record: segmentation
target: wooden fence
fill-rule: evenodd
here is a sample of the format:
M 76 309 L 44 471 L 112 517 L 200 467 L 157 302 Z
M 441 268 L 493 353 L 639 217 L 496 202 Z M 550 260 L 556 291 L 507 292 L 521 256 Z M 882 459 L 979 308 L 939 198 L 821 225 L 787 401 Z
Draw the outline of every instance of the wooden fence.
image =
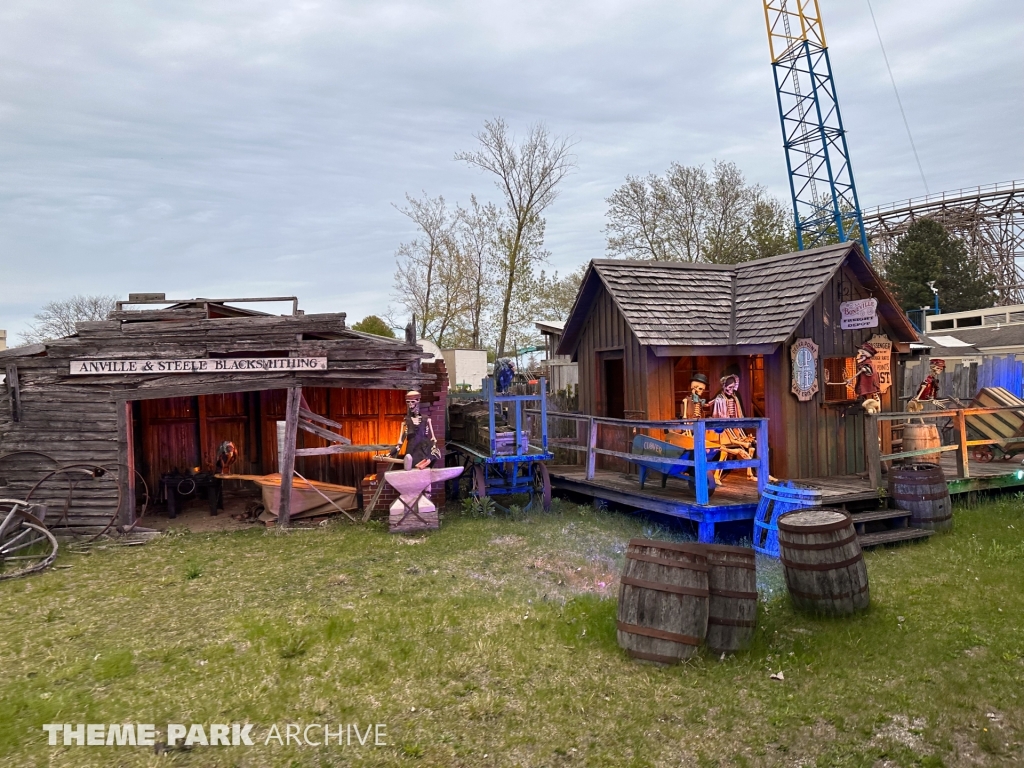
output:
M 997 415 L 1018 424 L 1024 417 L 1024 411 L 1018 406 L 993 408 L 961 408 L 948 410 L 914 413 L 884 413 L 869 415 L 865 420 L 865 441 L 866 461 L 870 484 L 876 488 L 881 486 L 882 463 L 937 454 L 955 453 L 957 478 L 967 478 L 971 477 L 969 461 L 971 450 L 983 446 L 998 446 L 1002 448 L 1024 445 L 1024 438 L 1019 429 L 1008 431 L 1018 433 L 1002 437 L 991 437 L 992 432 L 979 417 Z M 888 424 L 892 432 L 910 423 L 918 423 L 935 422 L 943 444 L 936 447 L 882 454 L 881 443 L 883 424 Z M 976 439 L 969 439 L 969 433 L 974 435 Z
M 1024 398 L 1024 361 L 1020 360 L 1014 355 L 989 355 L 983 357 L 980 364 L 970 365 L 957 364 L 943 372 L 940 377 L 940 393 L 943 398 L 954 398 L 968 404 L 983 387 L 999 386 L 1006 389 L 1019 398 Z M 901 399 L 904 403 L 911 399 L 917 392 L 922 381 L 930 373 L 927 359 L 923 359 L 918 365 L 907 369 L 903 378 L 904 387 Z

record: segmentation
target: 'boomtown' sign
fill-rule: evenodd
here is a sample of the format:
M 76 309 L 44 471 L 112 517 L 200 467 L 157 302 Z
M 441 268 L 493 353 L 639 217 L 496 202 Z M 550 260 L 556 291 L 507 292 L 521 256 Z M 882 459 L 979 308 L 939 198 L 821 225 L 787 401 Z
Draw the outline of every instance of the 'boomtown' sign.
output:
M 177 374 L 228 373 L 250 372 L 269 373 L 327 370 L 327 357 L 304 357 L 300 358 L 180 359 L 123 360 L 73 360 L 70 364 L 70 375 L 154 375 Z

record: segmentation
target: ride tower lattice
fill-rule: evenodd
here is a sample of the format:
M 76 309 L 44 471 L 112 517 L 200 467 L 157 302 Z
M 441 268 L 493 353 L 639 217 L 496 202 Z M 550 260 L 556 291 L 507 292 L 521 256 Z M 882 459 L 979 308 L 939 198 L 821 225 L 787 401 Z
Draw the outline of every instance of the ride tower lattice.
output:
M 794 210 L 798 249 L 802 250 L 839 241 L 858 240 L 866 257 L 870 256 L 833 77 L 829 55 L 817 0 L 764 0 L 764 9 Z

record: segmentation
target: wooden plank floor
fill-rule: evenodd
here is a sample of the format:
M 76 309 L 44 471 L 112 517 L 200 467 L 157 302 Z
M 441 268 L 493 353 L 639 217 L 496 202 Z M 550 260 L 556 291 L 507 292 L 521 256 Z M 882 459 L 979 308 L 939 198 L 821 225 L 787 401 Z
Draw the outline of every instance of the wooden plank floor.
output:
M 669 478 L 666 488 L 661 487 L 659 475 L 652 473 L 641 491 L 637 477 L 610 470 L 596 470 L 593 480 L 587 480 L 583 466 L 561 465 L 548 465 L 554 487 L 658 512 L 695 519 L 703 519 L 702 510 L 707 510 L 716 520 L 748 518 L 758 503 L 757 484 L 734 472 L 714 493 L 706 507 L 701 507 L 685 482 L 677 478 Z M 1024 467 L 1018 462 L 987 462 L 970 461 L 970 478 L 960 479 L 956 477 L 955 458 L 945 455 L 941 463 L 952 494 L 1024 485 Z M 822 491 L 824 505 L 837 505 L 849 502 L 880 498 L 878 491 L 871 488 L 867 478 L 856 476 L 801 479 L 799 482 Z

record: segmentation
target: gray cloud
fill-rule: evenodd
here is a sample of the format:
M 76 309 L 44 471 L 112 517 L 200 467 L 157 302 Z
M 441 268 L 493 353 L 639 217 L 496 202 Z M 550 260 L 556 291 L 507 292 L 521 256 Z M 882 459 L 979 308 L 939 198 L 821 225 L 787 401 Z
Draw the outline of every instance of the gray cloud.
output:
M 538 119 L 577 138 L 578 168 L 549 214 L 548 240 L 554 266 L 565 270 L 603 252 L 604 199 L 628 174 L 664 170 L 673 159 L 688 164 L 730 159 L 781 197 L 788 194 L 762 11 L 757 2 L 710 4 L 694 0 L 458 2 L 310 2 L 94 3 L 87 6 L 10 0 L 0 14 L 0 325 L 16 333 L 42 302 L 77 292 L 165 291 L 176 296 L 298 293 L 308 310 L 343 310 L 356 319 L 388 305 L 395 246 L 413 233 L 391 204 L 424 190 L 454 200 L 493 193 L 489 180 L 452 160 L 489 116 L 502 115 L 521 130 Z M 932 191 L 1024 177 L 1022 123 L 1024 5 L 1008 0 L 875 0 L 874 4 Z M 858 1 L 824 4 L 825 24 L 863 205 L 867 206 L 923 192 L 865 5 Z

